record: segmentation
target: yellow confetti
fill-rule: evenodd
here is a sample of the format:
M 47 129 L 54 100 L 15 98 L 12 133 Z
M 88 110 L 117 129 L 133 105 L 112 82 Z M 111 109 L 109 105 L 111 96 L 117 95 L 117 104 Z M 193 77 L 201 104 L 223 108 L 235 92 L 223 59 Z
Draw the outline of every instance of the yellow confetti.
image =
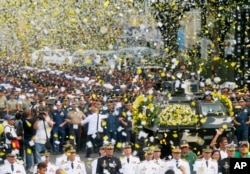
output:
M 104 141 L 107 141 L 109 138 L 106 134 L 103 138 Z
M 27 154 L 32 154 L 32 150 L 29 148 L 27 148 L 26 151 Z

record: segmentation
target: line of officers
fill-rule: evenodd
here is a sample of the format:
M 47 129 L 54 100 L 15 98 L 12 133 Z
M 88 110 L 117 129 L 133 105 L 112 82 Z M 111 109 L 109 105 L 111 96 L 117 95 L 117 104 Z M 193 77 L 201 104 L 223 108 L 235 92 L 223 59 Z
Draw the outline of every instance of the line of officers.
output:
M 178 146 L 174 146 L 172 149 L 172 156 L 167 160 L 161 158 L 161 149 L 157 146 L 148 147 L 144 148 L 145 159 L 141 161 L 136 157 L 134 152 L 133 152 L 131 144 L 127 143 L 123 144 L 123 151 L 122 156 L 118 158 L 114 154 L 114 146 L 112 143 L 106 144 L 99 148 L 99 152 L 100 156 L 92 161 L 91 166 L 92 170 L 92 174 L 194 174 L 229 174 L 230 164 L 229 159 L 235 157 L 235 145 L 231 144 L 227 146 L 228 157 L 218 162 L 212 159 L 211 156 L 212 150 L 210 146 L 206 146 L 202 151 L 202 158 L 197 159 L 191 150 L 184 158 L 182 155 L 181 151 L 189 145 L 185 142 Z M 85 164 L 76 153 L 75 148 L 69 143 L 64 145 L 64 153 L 56 158 L 55 164 L 50 161 L 50 156 L 49 152 L 44 152 L 42 155 L 42 162 L 35 166 L 33 174 L 72 174 L 87 174 Z M 15 158 L 15 154 L 8 154 L 4 165 L 0 166 L 0 174 L 5 174 L 7 173 L 12 174 L 16 173 L 27 174 L 22 164 L 20 164 Z
M 161 158 L 161 150 L 158 146 L 154 146 L 145 148 L 144 149 L 145 160 L 141 161 L 137 157 L 132 154 L 136 151 L 132 152 L 132 146 L 127 143 L 123 146 L 123 154 L 120 158 L 114 157 L 114 146 L 110 144 L 99 149 L 101 156 L 93 161 L 92 166 L 92 174 L 230 174 L 230 164 L 229 159 L 235 157 L 235 145 L 233 144 L 228 145 L 227 148 L 228 157 L 220 161 L 212 160 L 212 149 L 209 145 L 202 149 L 202 154 L 200 158 L 197 158 L 196 154 L 190 150 L 188 150 L 185 156 L 182 152 L 185 148 L 190 148 L 186 140 L 179 146 L 173 146 L 172 151 L 172 155 L 166 160 Z

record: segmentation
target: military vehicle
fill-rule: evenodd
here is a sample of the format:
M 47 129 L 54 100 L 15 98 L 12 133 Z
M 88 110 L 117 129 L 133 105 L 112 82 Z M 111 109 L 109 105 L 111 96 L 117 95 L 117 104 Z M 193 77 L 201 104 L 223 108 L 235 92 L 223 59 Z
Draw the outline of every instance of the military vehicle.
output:
M 179 145 L 180 140 L 184 139 L 188 141 L 192 149 L 198 154 L 200 153 L 203 146 L 210 144 L 213 138 L 216 133 L 216 129 L 220 129 L 223 130 L 223 136 L 227 136 L 231 140 L 235 137 L 233 131 L 232 118 L 229 113 L 228 109 L 219 99 L 212 102 L 203 101 L 203 93 L 200 93 L 199 82 L 194 80 L 186 80 L 184 88 L 179 91 L 175 89 L 175 83 L 172 81 L 161 82 L 161 87 L 162 89 L 158 96 L 155 96 L 153 102 L 156 107 L 158 104 L 158 110 L 154 117 L 152 122 L 143 126 L 143 132 L 145 132 L 149 138 L 149 143 L 155 144 L 156 143 L 162 145 L 162 157 L 165 157 L 171 154 L 171 145 Z

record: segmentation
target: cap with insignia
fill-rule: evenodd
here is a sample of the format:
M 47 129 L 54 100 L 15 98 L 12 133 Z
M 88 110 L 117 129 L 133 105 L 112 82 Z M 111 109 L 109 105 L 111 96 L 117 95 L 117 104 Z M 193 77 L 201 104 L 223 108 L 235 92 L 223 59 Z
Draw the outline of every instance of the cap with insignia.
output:
M 149 147 L 144 148 L 143 150 L 145 153 L 145 155 L 149 155 L 153 154 L 153 150 Z
M 247 148 L 249 144 L 248 141 L 240 141 L 239 144 L 240 147 L 245 146 L 247 146 Z
M 9 153 L 8 152 L 7 157 L 15 157 L 17 156 L 13 153 Z
M 228 151 L 235 151 L 235 149 L 236 145 L 234 144 L 228 144 L 226 147 Z
M 179 146 L 175 146 L 172 148 L 172 152 L 175 153 L 181 153 L 181 148 Z
M 155 146 L 154 148 L 154 152 L 161 152 L 161 150 L 159 146 Z
M 132 147 L 130 143 L 128 142 L 126 142 L 123 146 L 124 149 L 129 148 L 131 148 Z
M 180 145 L 181 149 L 183 147 L 189 147 L 188 141 L 184 139 L 180 141 Z
M 208 145 L 206 147 L 201 150 L 206 153 L 211 153 L 212 151 L 211 147 Z
M 49 156 L 50 156 L 50 155 L 49 151 L 45 150 L 42 154 L 41 152 L 41 156 L 47 156 L 45 157 Z
M 76 153 L 76 150 L 72 145 L 69 150 L 66 152 L 72 153 Z
M 245 100 L 241 97 L 239 101 L 240 102 L 245 102 Z
M 105 145 L 105 149 L 114 149 L 114 145 L 112 143 L 108 143 L 110 144 Z

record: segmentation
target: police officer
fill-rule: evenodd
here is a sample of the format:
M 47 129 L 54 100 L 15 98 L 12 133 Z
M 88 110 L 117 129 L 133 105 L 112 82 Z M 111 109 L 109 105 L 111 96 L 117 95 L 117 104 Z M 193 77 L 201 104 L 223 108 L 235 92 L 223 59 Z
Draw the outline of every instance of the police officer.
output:
M 60 165 L 68 160 L 69 155 L 68 151 L 72 148 L 72 146 L 68 141 L 64 146 L 63 144 L 63 148 L 64 154 L 60 155 L 56 157 L 56 166 L 60 166 Z M 80 162 L 80 157 L 78 156 L 76 156 L 78 162 L 79 160 Z
M 41 161 L 45 163 L 47 166 L 46 174 L 55 174 L 55 173 L 58 168 L 59 167 L 54 164 L 50 162 L 50 153 L 47 151 L 45 151 L 45 152 L 41 154 Z M 34 168 L 33 174 L 36 174 L 37 172 L 37 164 Z
M 169 170 L 170 169 L 174 170 L 176 174 L 190 174 L 190 169 L 189 164 L 188 162 L 181 159 L 181 148 L 179 146 L 175 146 L 174 148 L 173 146 L 172 152 L 172 156 L 173 158 L 171 160 L 167 161 L 163 171 L 165 172 Z
M 137 165 L 136 174 L 160 174 L 160 169 L 158 165 L 159 164 L 156 164 L 153 160 L 153 150 L 151 148 L 147 147 L 142 150 L 145 152 L 145 160 L 140 163 Z
M 121 161 L 117 158 L 113 156 L 114 152 L 114 145 L 111 143 L 105 146 L 105 148 L 106 156 L 103 157 L 98 159 L 97 164 L 96 174 L 102 174 L 106 173 L 113 174 L 122 174 L 122 170 Z
M 74 136 L 76 145 L 77 147 L 77 151 L 81 150 L 80 149 L 80 144 L 81 128 L 81 121 L 85 119 L 86 117 L 83 112 L 78 109 L 78 102 L 77 104 L 76 102 L 72 104 L 72 108 L 73 108 L 72 110 L 68 112 L 68 117 L 69 121 L 68 121 L 70 129 L 70 134 Z
M 217 174 L 218 172 L 218 165 L 217 161 L 211 159 L 212 148 L 211 150 L 210 146 L 206 146 L 202 151 L 203 151 L 202 156 L 203 154 L 203 158 L 201 159 L 196 160 L 194 164 L 194 169 L 193 169 L 196 173 L 197 174 Z
M 85 164 L 83 161 L 78 161 L 76 157 L 77 157 L 76 154 L 76 150 L 73 148 L 72 148 L 68 151 L 70 154 L 68 158 L 68 161 L 62 163 L 60 167 L 59 168 L 63 169 L 67 173 L 73 173 L 71 174 L 76 173 L 87 174 Z
M 239 104 L 241 107 L 241 108 L 238 114 L 236 114 L 233 120 L 233 122 L 235 125 L 236 130 L 236 134 L 238 142 L 241 141 L 248 141 L 248 135 L 250 120 L 250 111 L 248 107 L 246 107 L 246 103 L 242 97 L 239 102 Z
M 100 156 L 99 157 L 94 159 L 91 164 L 92 170 L 92 174 L 96 174 L 97 162 L 98 158 L 104 157 L 106 154 L 105 150 L 105 146 L 101 146 L 99 149 L 99 154 Z
M 25 174 L 26 172 L 23 165 L 17 163 L 16 161 L 15 154 L 10 153 L 8 154 L 7 155 L 7 160 L 8 162 L 1 166 L 0 167 L 0 174 L 4 174 L 8 173 L 9 174 L 13 174 L 20 173 Z
M 134 157 L 132 154 L 132 148 L 131 144 L 129 144 L 128 142 L 123 145 L 123 152 L 124 156 L 121 158 L 122 170 L 124 174 L 127 173 L 131 174 L 135 174 L 137 166 L 140 162 L 139 158 L 138 157 Z
M 160 171 L 161 172 L 162 172 L 166 163 L 166 161 L 160 158 L 161 156 L 161 149 L 157 146 L 155 147 L 153 153 L 154 151 L 153 156 L 153 161 L 157 164 L 159 165 Z
M 7 112 L 7 99 L 4 93 L 4 90 L 2 89 L 0 89 L 0 119 L 3 119 L 4 116 Z
M 222 174 L 230 174 L 230 158 L 234 158 L 235 153 L 235 149 L 236 145 L 232 144 L 230 144 L 226 146 L 227 148 L 227 152 L 228 156 L 227 157 L 223 159 L 218 161 L 218 172 Z

